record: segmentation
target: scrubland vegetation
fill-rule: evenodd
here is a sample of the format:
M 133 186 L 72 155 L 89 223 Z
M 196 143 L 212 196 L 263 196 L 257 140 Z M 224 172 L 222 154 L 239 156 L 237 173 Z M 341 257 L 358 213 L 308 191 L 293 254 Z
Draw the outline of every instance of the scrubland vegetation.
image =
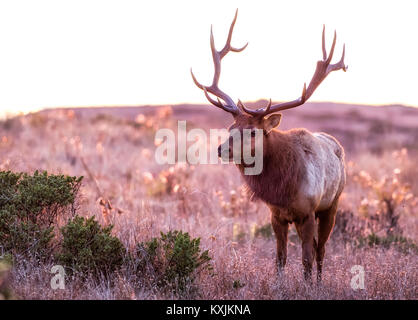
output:
M 412 139 L 395 144 L 393 135 L 405 135 L 405 128 L 389 127 L 378 119 L 373 120 L 368 143 L 348 131 L 359 115 L 352 113 L 346 115 L 346 131 L 322 129 L 346 143 L 347 184 L 341 199 L 336 225 L 327 246 L 322 284 L 310 284 L 303 281 L 300 242 L 292 225 L 289 235 L 288 260 L 284 274 L 275 274 L 275 238 L 271 228 L 269 211 L 264 204 L 250 199 L 236 168 L 232 165 L 158 165 L 154 159 L 154 150 L 160 141 L 153 141 L 157 128 L 177 128 L 177 120 L 170 106 L 154 112 L 127 117 L 98 113 L 89 116 L 70 110 L 56 110 L 8 119 L 0 123 L 0 241 L 4 253 L 0 261 L 0 299 L 175 299 L 180 298 L 203 299 L 418 299 L 418 293 L 418 219 L 417 146 Z M 65 289 L 51 289 L 51 266 L 62 264 L 66 270 Z M 356 264 L 365 268 L 365 290 L 353 290 L 350 285 L 351 269 Z M 189 126 L 200 127 L 199 116 Z

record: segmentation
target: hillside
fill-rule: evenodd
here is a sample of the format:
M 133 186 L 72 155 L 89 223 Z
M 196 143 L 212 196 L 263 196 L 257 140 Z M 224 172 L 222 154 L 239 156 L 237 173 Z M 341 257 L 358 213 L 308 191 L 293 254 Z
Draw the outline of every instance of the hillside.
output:
M 376 106 L 347 104 L 326 102 L 317 102 L 315 103 L 308 103 L 296 109 L 285 111 L 280 127 L 281 131 L 293 128 L 302 127 L 312 131 L 323 131 L 333 135 L 342 142 L 347 151 L 358 151 L 370 149 L 374 152 L 380 152 L 388 148 L 398 148 L 405 147 L 417 150 L 418 144 L 418 108 L 395 105 Z M 232 122 L 232 117 L 214 106 L 202 105 L 181 104 L 171 106 L 173 111 L 173 117 L 178 120 L 186 120 L 195 126 L 206 129 L 228 127 Z M 152 115 L 165 106 L 140 106 L 136 107 L 106 107 L 72 108 L 77 117 L 89 119 L 104 115 L 135 121 L 137 114 Z M 248 107 L 258 108 L 266 105 L 267 101 L 259 101 L 255 103 L 247 103 Z M 50 114 L 63 109 L 51 109 L 42 111 L 43 114 Z

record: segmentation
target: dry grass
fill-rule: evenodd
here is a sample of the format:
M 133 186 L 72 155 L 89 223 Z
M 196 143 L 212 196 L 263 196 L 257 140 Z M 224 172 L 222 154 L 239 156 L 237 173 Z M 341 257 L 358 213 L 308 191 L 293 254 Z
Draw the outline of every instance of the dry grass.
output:
M 351 212 L 354 218 L 347 222 L 356 231 L 336 231 L 328 242 L 322 283 L 310 285 L 303 281 L 300 244 L 292 226 L 289 238 L 288 262 L 284 274 L 277 275 L 274 268 L 275 248 L 274 237 L 255 236 L 255 230 L 270 223 L 270 215 L 264 204 L 250 201 L 246 196 L 237 170 L 233 165 L 161 166 L 154 161 L 154 133 L 160 127 L 176 128 L 176 123 L 168 108 L 153 116 L 140 116 L 134 121 L 105 116 L 90 118 L 79 117 L 71 111 L 56 111 L 45 114 L 35 114 L 20 118 L 0 129 L 0 170 L 33 171 L 40 168 L 55 173 L 85 176 L 80 202 L 80 214 L 87 216 L 95 215 L 102 224 L 114 223 L 114 234 L 131 250 L 137 243 L 158 235 L 160 231 L 179 229 L 201 238 L 201 247 L 208 249 L 213 260 L 214 274 L 202 273 L 198 280 L 198 292 L 186 292 L 183 297 L 201 299 L 418 299 L 417 251 L 404 252 L 394 247 L 388 248 L 356 245 L 356 237 L 373 231 L 370 216 L 362 214 L 361 207 L 365 198 L 376 204 L 371 188 L 360 184 L 354 177 L 364 170 L 378 181 L 385 175 L 392 178 L 395 168 L 397 177 L 410 186 L 407 193 L 418 194 L 416 163 L 417 157 L 412 150 L 398 163 L 390 149 L 378 155 L 364 152 L 346 155 L 350 162 L 348 183 L 342 198 L 340 209 Z M 157 299 L 178 297 L 149 286 L 144 279 L 132 273 L 128 265 L 116 275 L 111 283 L 104 281 L 67 279 L 65 290 L 51 290 L 50 285 L 52 263 L 39 265 L 29 259 L 15 265 L 11 277 L 12 288 L 19 297 L 26 299 Z M 395 210 L 400 216 L 398 224 L 405 237 L 417 241 L 417 207 L 414 196 L 398 203 Z M 352 290 L 350 286 L 351 275 L 350 270 L 355 264 L 365 267 L 365 290 Z M 370 207 L 370 215 L 378 214 L 376 207 Z M 236 280 L 242 285 L 233 288 Z

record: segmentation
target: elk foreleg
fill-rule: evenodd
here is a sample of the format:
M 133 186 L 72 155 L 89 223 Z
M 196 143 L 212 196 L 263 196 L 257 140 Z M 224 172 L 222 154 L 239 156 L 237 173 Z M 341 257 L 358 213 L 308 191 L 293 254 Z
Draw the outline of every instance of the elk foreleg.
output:
M 277 249 L 276 264 L 280 273 L 285 267 L 287 256 L 287 244 L 288 230 L 289 226 L 287 221 L 283 221 L 279 219 L 278 213 L 272 210 L 272 226 L 276 237 L 277 245 Z

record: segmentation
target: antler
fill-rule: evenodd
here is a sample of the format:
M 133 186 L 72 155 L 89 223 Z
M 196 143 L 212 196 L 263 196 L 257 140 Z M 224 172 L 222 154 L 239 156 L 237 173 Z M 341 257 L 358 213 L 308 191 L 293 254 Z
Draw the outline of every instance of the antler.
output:
M 271 100 L 267 107 L 263 109 L 252 110 L 247 108 L 240 102 L 239 103 L 240 107 L 247 113 L 254 116 L 260 117 L 276 112 L 281 111 L 299 106 L 305 103 L 309 99 L 316 89 L 320 84 L 327 76 L 330 72 L 342 69 L 345 72 L 347 68 L 344 63 L 345 49 L 345 43 L 343 49 L 342 56 L 339 62 L 335 64 L 330 64 L 334 52 L 336 41 L 336 32 L 334 32 L 334 37 L 329 56 L 327 56 L 325 45 L 325 24 L 323 28 L 322 38 L 322 42 L 323 60 L 318 61 L 316 69 L 307 89 L 306 88 L 306 82 L 304 85 L 301 97 L 295 100 L 288 102 L 272 105 L 271 104 Z
M 216 50 L 214 41 L 213 32 L 211 27 L 210 39 L 210 43 L 212 54 L 215 71 L 214 72 L 213 82 L 212 82 L 211 86 L 204 86 L 197 81 L 191 69 L 191 73 L 194 82 L 196 86 L 203 90 L 205 95 L 209 102 L 218 107 L 222 109 L 235 115 L 241 113 L 238 107 L 231 98 L 231 97 L 218 88 L 218 84 L 220 76 L 221 68 L 221 61 L 224 56 L 230 51 L 237 52 L 241 52 L 247 47 L 248 43 L 241 48 L 235 48 L 231 46 L 231 42 L 233 30 L 237 18 L 238 10 L 237 9 L 233 20 L 231 24 L 227 40 L 225 45 L 221 51 Z M 210 97 L 208 93 L 214 94 L 217 98 L 217 101 Z M 222 103 L 220 99 L 222 99 L 226 104 Z

